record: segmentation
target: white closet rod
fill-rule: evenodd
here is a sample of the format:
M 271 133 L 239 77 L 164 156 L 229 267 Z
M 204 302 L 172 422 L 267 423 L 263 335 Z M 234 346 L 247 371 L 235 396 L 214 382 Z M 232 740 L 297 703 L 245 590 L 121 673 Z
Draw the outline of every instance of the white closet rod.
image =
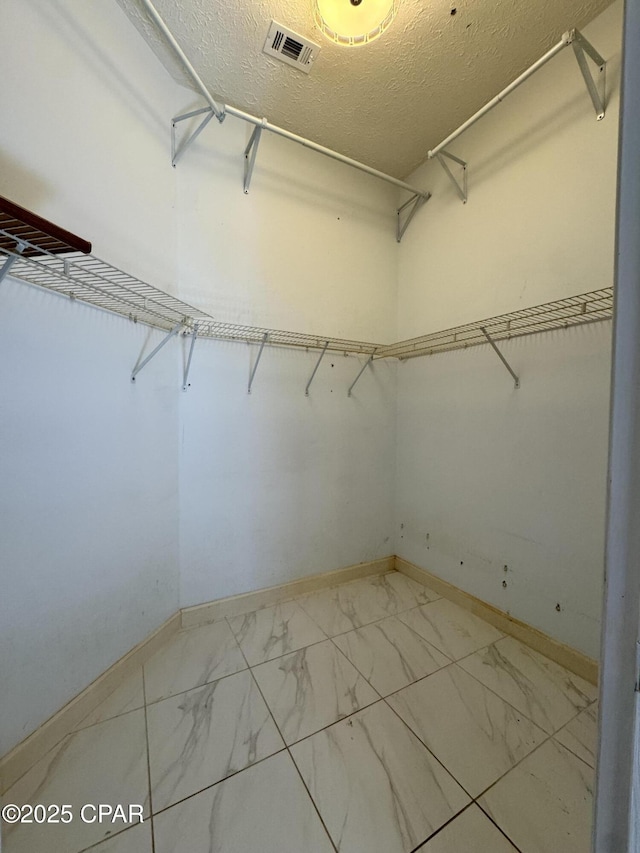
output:
M 303 137 L 270 123 L 265 119 L 257 117 L 228 105 L 219 106 L 188 59 L 150 0 L 140 0 L 158 27 L 173 50 L 185 70 L 205 99 L 216 117 L 221 123 L 228 114 L 331 158 L 394 185 L 419 197 L 428 199 L 430 195 L 427 191 L 417 189 L 403 181 Z
M 458 137 L 496 106 L 505 98 L 566 47 L 573 42 L 575 31 L 569 31 L 563 35 L 561 40 L 542 57 L 503 90 L 433 149 L 428 152 L 428 158 L 432 159 Z

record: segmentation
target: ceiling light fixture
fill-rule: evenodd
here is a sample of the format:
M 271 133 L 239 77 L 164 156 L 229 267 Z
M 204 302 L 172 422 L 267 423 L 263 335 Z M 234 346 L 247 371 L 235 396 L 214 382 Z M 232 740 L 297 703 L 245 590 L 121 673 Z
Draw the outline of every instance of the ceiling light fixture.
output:
M 316 23 L 325 36 L 337 44 L 345 46 L 358 46 L 366 44 L 376 39 L 389 27 L 396 16 L 397 0 L 314 0 Z

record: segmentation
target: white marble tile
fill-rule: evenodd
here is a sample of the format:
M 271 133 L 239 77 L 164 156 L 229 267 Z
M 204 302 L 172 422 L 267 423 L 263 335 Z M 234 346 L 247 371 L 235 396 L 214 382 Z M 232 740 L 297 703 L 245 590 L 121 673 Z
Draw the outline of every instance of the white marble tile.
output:
M 147 710 L 150 771 L 153 809 L 157 812 L 284 748 L 284 744 L 250 672 L 246 670 L 215 682 L 150 705 Z
M 550 739 L 500 780 L 479 799 L 479 803 L 508 836 L 516 846 L 527 853 L 586 853 L 590 850 L 593 783 L 593 770 L 561 745 Z
M 288 753 L 282 752 L 270 758 L 163 812 L 154 819 L 155 853 L 333 853 L 333 848 L 309 797 Z
M 68 804 L 72 806 L 73 820 L 65 824 L 19 824 L 3 826 L 3 853 L 76 853 L 129 826 L 120 820 L 115 823 L 84 823 L 80 817 L 80 808 L 86 804 L 139 804 L 144 806 L 144 814 L 148 814 L 148 776 L 144 710 L 137 710 L 81 730 L 68 736 L 44 757 L 2 797 L 3 804 Z
M 385 696 L 425 676 L 450 663 L 449 659 L 412 630 L 394 615 L 385 619 L 365 626 L 357 630 L 336 636 L 334 642 L 378 692 Z
M 460 662 L 462 667 L 549 733 L 555 732 L 597 697 L 597 689 L 582 679 L 513 638 L 508 637 Z
M 391 572 L 384 574 L 376 575 L 303 596 L 297 601 L 328 636 L 334 636 L 351 630 L 438 598 L 437 593 L 398 572 Z
M 592 767 L 595 767 L 597 739 L 597 713 L 598 703 L 596 702 L 587 708 L 556 733 L 555 739 Z
M 142 673 L 142 668 L 140 667 L 123 681 L 110 695 L 82 720 L 76 729 L 81 729 L 134 710 L 144 707 L 144 697 Z
M 390 615 L 394 612 L 385 607 L 385 598 L 379 587 L 376 587 L 368 578 L 302 596 L 298 601 L 307 613 L 329 637 L 352 630 Z
M 90 853 L 125 853 L 152 853 L 151 823 L 150 819 L 146 819 L 143 823 L 139 823 L 134 827 L 122 832 L 110 839 L 101 843 L 90 849 Z M 61 853 L 61 851 L 56 851 L 56 853 Z
M 515 848 L 477 806 L 472 805 L 441 830 L 429 841 L 418 849 L 415 853 L 518 853 Z
M 314 645 L 255 667 L 253 672 L 287 744 L 292 743 L 379 699 L 375 691 L 329 639 L 322 643 Z
M 546 739 L 547 735 L 527 718 L 457 666 L 453 664 L 389 697 L 387 701 L 465 789 L 475 798 Z
M 246 669 L 246 663 L 230 628 L 225 619 L 205 626 L 180 631 L 144 665 L 146 699 L 148 703 L 212 682 L 222 677 Z
M 229 624 L 249 664 L 253 665 L 264 662 L 326 639 L 326 635 L 296 602 L 286 602 L 281 604 L 229 619 Z
M 453 660 L 457 660 L 503 637 L 502 633 L 470 612 L 445 599 L 441 599 L 403 613 L 399 617 L 402 621 Z
M 441 598 L 438 594 L 426 586 L 418 583 L 400 572 L 395 571 L 371 577 L 368 581 L 375 591 L 377 599 L 388 614 L 395 614 Z
M 292 746 L 291 751 L 328 831 L 340 853 L 407 853 L 427 838 L 469 802 L 469 797 L 384 702 L 380 702 Z

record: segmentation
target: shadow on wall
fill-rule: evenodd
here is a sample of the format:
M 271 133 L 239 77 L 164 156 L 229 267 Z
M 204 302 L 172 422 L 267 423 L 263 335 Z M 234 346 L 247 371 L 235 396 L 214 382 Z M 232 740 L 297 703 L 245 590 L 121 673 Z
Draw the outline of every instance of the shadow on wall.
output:
M 392 339 L 394 330 L 397 248 L 394 232 L 398 191 L 369 176 L 288 141 L 263 134 L 249 195 L 243 193 L 243 152 L 253 128 L 230 117 L 223 127 L 207 128 L 177 167 L 179 204 L 185 216 L 180 224 L 180 255 L 186 259 L 180 282 L 182 298 L 225 321 L 308 332 L 317 335 L 376 341 Z
M 0 149 L 0 193 L 12 201 L 37 213 L 41 209 L 46 206 L 46 202 L 54 198 L 56 190 L 49 184 L 42 180 L 42 176 L 25 167 Z
M 113 53 L 102 47 L 97 33 L 84 27 L 78 18 L 70 16 L 66 8 L 57 0 L 49 0 L 49 2 L 36 5 L 35 9 L 47 22 L 49 28 L 67 40 L 70 52 L 81 56 L 84 63 L 95 69 L 97 75 L 102 76 L 110 81 L 114 91 L 121 103 L 126 104 L 134 115 L 139 119 L 152 122 L 163 134 L 168 134 L 171 116 L 155 111 L 152 107 L 149 96 L 134 78 L 124 75 L 118 62 L 117 50 Z M 91 3 L 92 13 L 96 11 L 95 7 L 102 4 Z M 141 50 L 148 50 L 145 44 L 140 41 Z M 125 24 L 129 25 L 123 13 L 119 10 Z
M 560 104 L 550 98 L 547 102 L 554 107 L 541 114 L 538 102 L 535 113 L 530 116 L 530 123 L 516 135 L 508 135 L 502 146 L 497 144 L 498 136 L 485 132 L 482 148 L 486 143 L 487 155 L 481 160 L 475 154 L 469 166 L 473 176 L 473 183 L 476 187 L 491 179 L 511 165 L 523 159 L 537 150 L 547 141 L 579 122 L 585 114 L 596 124 L 596 117 L 581 76 L 576 68 L 576 93 Z M 612 93 L 618 96 L 620 77 L 620 56 L 618 52 L 607 62 L 606 75 L 606 110 L 611 109 Z M 456 140 L 454 153 L 465 159 L 463 136 L 460 142 Z M 615 115 L 605 115 L 604 122 L 612 120 L 617 123 L 617 110 Z M 473 142 L 474 153 L 478 148 L 478 137 Z
M 347 185 L 337 192 L 327 183 L 325 169 L 332 166 L 336 169 L 335 184 L 340 181 L 340 171 L 344 169 L 344 176 L 354 178 L 353 169 L 345 164 L 330 164 L 330 158 L 313 151 L 303 151 L 298 144 L 283 139 L 276 142 L 288 148 L 292 155 L 309 158 L 307 163 L 292 162 L 290 171 L 284 169 L 282 152 L 272 153 L 268 147 L 276 141 L 268 132 L 263 135 L 255 164 L 249 196 L 257 191 L 274 193 L 289 202 L 309 204 L 316 211 L 320 210 L 337 215 L 348 206 L 350 215 L 358 217 L 364 224 L 389 226 L 391 238 L 395 242 L 395 224 L 398 190 L 390 186 L 387 190 L 388 206 L 383 199 L 384 187 L 375 177 L 355 174 L 356 180 L 369 181 L 379 185 L 381 198 L 377 206 L 372 206 L 365 183 L 359 196 L 356 187 L 353 192 Z M 235 132 L 240 121 L 229 115 L 221 127 L 215 120 L 203 131 L 203 142 L 195 142 L 184 156 L 190 159 L 206 174 L 236 183 L 239 197 L 243 195 L 244 167 L 244 147 L 249 141 L 254 125 L 242 122 L 246 129 L 246 137 L 236 150 L 229 152 L 226 140 L 215 139 L 217 134 L 229 134 L 232 124 Z M 199 116 L 191 122 L 185 121 L 178 126 L 177 145 L 197 128 L 203 116 Z M 202 107 L 202 101 L 194 101 L 184 107 L 184 112 Z M 316 158 L 323 167 L 314 172 L 312 158 Z M 311 174 L 318 177 L 314 180 L 308 179 Z M 237 133 L 233 133 L 233 138 L 237 144 Z M 278 160 L 278 168 L 271 165 Z

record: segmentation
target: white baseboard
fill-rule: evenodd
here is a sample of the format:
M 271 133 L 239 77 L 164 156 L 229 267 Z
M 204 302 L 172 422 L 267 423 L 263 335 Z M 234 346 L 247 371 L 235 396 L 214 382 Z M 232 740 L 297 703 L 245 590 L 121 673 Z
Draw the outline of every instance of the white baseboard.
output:
M 8 753 L 0 759 L 0 793 L 4 793 L 10 787 L 43 756 L 73 730 L 136 669 L 146 661 L 180 629 L 180 614 L 179 610 L 151 634 L 122 657 Z
M 302 578 L 284 584 L 194 606 L 176 612 L 154 632 L 122 657 L 31 734 L 0 759 L 0 795 L 7 790 L 43 756 L 71 732 L 138 667 L 147 660 L 181 628 L 191 628 L 226 617 L 257 610 L 306 593 L 365 577 L 394 570 L 394 556 L 384 558 Z
M 44 755 L 79 725 L 81 721 L 118 687 L 133 671 L 147 660 L 181 628 L 193 628 L 216 620 L 257 610 L 308 593 L 365 577 L 396 570 L 433 589 L 441 595 L 467 609 L 505 633 L 514 637 L 592 683 L 597 683 L 598 663 L 594 660 L 411 563 L 401 558 L 391 556 L 376 560 L 310 576 L 279 585 L 182 609 L 174 614 L 154 632 L 122 657 L 67 704 L 0 760 L 0 794 L 4 792 Z
M 408 561 L 396 556 L 394 566 L 396 570 L 429 587 L 444 597 L 463 607 L 489 623 L 506 634 L 513 636 L 525 644 L 593 684 L 597 684 L 598 676 L 598 662 L 571 647 L 566 645 L 535 628 L 511 616 Z
M 361 578 L 394 570 L 395 556 L 389 556 L 384 558 L 302 578 L 279 585 L 258 590 L 182 609 L 182 628 L 189 628 L 208 623 L 221 618 L 239 615 L 267 607 L 314 591 Z

